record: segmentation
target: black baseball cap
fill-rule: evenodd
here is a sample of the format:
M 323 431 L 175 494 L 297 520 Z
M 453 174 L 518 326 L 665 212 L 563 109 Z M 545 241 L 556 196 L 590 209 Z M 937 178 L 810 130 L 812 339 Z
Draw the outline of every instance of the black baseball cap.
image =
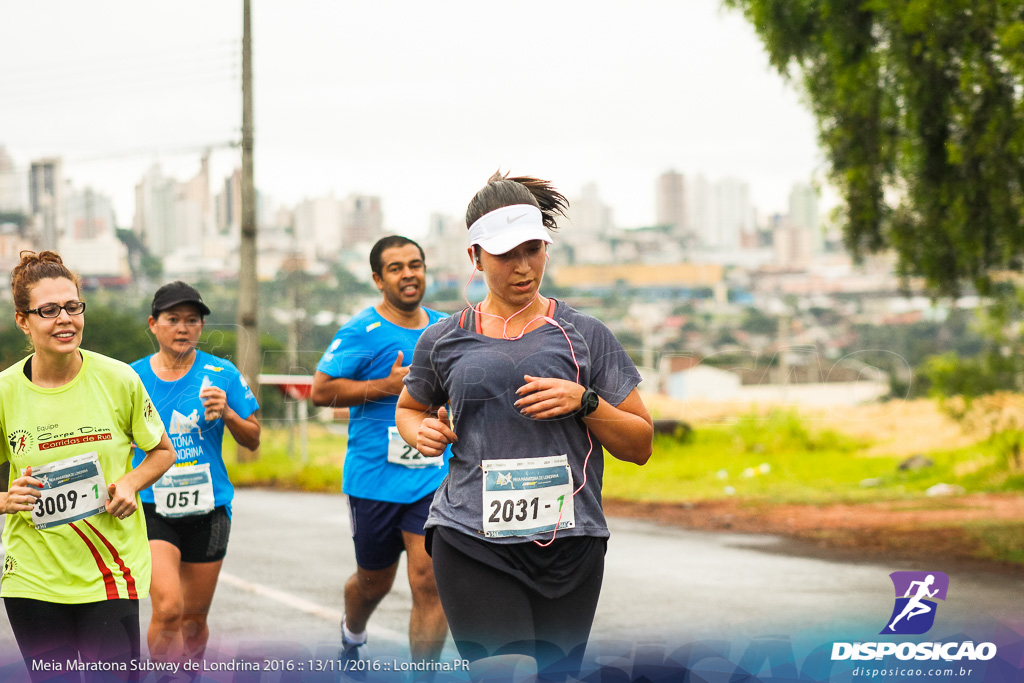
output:
M 152 304 L 152 317 L 157 318 L 159 313 L 180 304 L 186 303 L 195 305 L 204 316 L 211 313 L 210 309 L 205 305 L 199 292 L 192 286 L 182 281 L 174 281 L 159 288 L 155 293 Z

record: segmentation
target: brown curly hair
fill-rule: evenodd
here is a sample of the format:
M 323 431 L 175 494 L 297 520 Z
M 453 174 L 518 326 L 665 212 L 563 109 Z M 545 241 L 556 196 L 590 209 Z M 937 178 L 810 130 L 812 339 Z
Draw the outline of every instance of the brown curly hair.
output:
M 38 253 L 26 250 L 20 253 L 20 263 L 12 270 L 11 279 L 11 287 L 16 311 L 25 312 L 30 307 L 30 291 L 38 281 L 48 278 L 65 278 L 71 281 L 75 286 L 80 296 L 80 285 L 78 277 L 64 265 L 62 259 L 58 253 L 49 250 Z

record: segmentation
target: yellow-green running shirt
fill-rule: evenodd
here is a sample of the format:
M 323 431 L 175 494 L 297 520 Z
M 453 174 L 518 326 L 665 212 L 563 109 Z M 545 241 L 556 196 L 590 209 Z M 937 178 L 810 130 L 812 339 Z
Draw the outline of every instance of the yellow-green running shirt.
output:
M 0 459 L 12 463 L 8 486 L 29 466 L 36 467 L 95 451 L 106 482 L 112 484 L 131 469 L 132 442 L 147 451 L 158 445 L 165 429 L 138 375 L 127 364 L 81 349 L 84 363 L 75 379 L 57 389 L 36 386 L 24 375 L 25 358 L 0 374 Z M 0 596 L 27 598 L 65 604 L 76 604 L 113 599 L 138 599 L 148 597 L 151 568 L 146 526 L 141 510 L 122 521 L 104 513 L 37 531 L 30 511 L 6 515 L 3 533 L 5 560 L 0 586 Z

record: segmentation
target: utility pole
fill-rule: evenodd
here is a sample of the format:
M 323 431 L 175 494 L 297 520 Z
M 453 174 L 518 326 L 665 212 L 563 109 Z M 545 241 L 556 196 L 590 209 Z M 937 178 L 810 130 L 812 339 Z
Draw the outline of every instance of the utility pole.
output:
M 252 46 L 250 0 L 243 0 L 242 83 L 243 104 L 242 117 L 241 229 L 239 272 L 239 287 L 237 350 L 238 367 L 254 393 L 258 396 L 258 379 L 261 362 L 259 342 L 258 315 L 256 194 L 254 185 L 253 150 Z M 254 461 L 259 454 L 239 446 L 237 459 L 241 462 Z

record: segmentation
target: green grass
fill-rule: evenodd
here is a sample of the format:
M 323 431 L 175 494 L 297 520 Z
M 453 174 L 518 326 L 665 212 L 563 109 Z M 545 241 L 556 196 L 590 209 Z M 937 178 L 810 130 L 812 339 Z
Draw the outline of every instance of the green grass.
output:
M 769 417 L 744 417 L 735 425 L 702 427 L 685 442 L 666 437 L 656 438 L 652 459 L 642 468 L 607 457 L 604 490 L 606 497 L 664 502 L 734 497 L 749 501 L 773 503 L 848 503 L 917 498 L 929 487 L 940 482 L 961 486 L 967 491 L 1024 491 L 1024 476 L 1011 477 L 997 462 L 994 444 L 980 444 L 962 449 L 928 453 L 935 466 L 915 471 L 904 471 L 897 469 L 904 456 L 864 456 L 868 445 L 829 430 L 810 431 L 796 415 L 776 413 Z M 862 486 L 864 480 L 877 480 L 877 486 Z M 971 462 L 979 463 L 975 468 L 962 466 Z M 974 471 L 958 476 L 958 469 Z
M 976 540 L 980 547 L 977 556 L 983 558 L 1024 564 L 1024 522 L 1020 521 L 1015 522 L 993 521 L 967 522 L 963 528 L 969 538 Z
M 657 436 L 651 461 L 643 468 L 606 457 L 604 495 L 611 498 L 666 502 L 730 498 L 771 503 L 824 503 L 914 499 L 922 509 L 942 508 L 941 500 L 921 497 L 926 488 L 941 482 L 962 486 L 968 492 L 1024 491 L 1024 474 L 1010 475 L 999 457 L 995 443 L 984 443 L 961 449 L 928 453 L 935 466 L 908 472 L 897 469 L 904 456 L 863 456 L 869 445 L 830 430 L 810 430 L 797 415 L 778 412 L 769 417 L 744 416 L 734 425 L 701 427 L 684 440 Z M 320 491 L 339 491 L 346 438 L 343 433 L 332 433 L 317 423 L 309 424 L 309 463 L 301 463 L 296 442 L 294 458 L 287 454 L 288 429 L 264 427 L 260 459 L 251 463 L 236 463 L 234 442 L 226 435 L 224 453 L 232 481 L 239 486 L 269 486 Z M 878 486 L 864 487 L 862 480 L 878 479 Z M 344 432 L 343 426 L 334 426 L 335 432 Z
M 295 435 L 294 456 L 288 456 L 288 430 L 284 428 L 266 428 L 262 429 L 260 456 L 255 462 L 239 463 L 236 458 L 237 449 L 226 429 L 223 451 L 228 473 L 236 487 L 261 486 L 323 492 L 341 492 L 342 465 L 347 438 L 342 434 L 332 434 L 325 427 L 311 422 L 308 429 L 308 463 L 301 462 L 298 434 Z
M 644 468 L 605 457 L 604 495 L 608 498 L 661 502 L 677 502 L 731 498 L 750 503 L 830 504 L 904 500 L 900 510 L 940 510 L 948 507 L 948 499 L 925 497 L 924 490 L 939 482 L 961 486 L 967 492 L 1024 492 L 1024 474 L 1009 474 L 997 440 L 964 448 L 926 453 L 935 465 L 910 472 L 897 469 L 906 456 L 865 455 L 871 445 L 829 430 L 810 430 L 797 415 L 776 413 L 769 417 L 745 416 L 733 425 L 700 427 L 683 439 L 657 436 L 651 460 Z M 346 438 L 340 425 L 331 433 L 322 424 L 309 424 L 309 462 L 301 462 L 296 438 L 294 457 L 288 454 L 288 430 L 278 426 L 263 430 L 260 458 L 252 463 L 237 463 L 235 444 L 226 436 L 224 451 L 229 475 L 237 487 L 253 486 L 340 493 Z M 967 542 L 977 546 L 975 557 L 1024 563 L 1024 535 L 1020 521 L 983 520 L 960 523 Z M 862 486 L 862 480 L 876 480 L 875 486 Z

